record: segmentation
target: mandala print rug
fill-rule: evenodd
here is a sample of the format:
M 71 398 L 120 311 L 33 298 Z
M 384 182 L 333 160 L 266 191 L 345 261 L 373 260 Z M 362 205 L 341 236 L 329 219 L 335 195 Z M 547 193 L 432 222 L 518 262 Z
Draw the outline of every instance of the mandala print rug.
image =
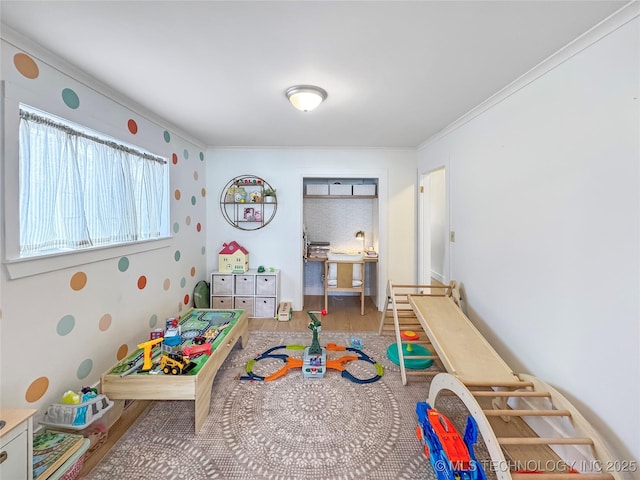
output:
M 270 382 L 242 380 L 247 362 L 273 347 L 284 345 L 311 345 L 312 332 L 251 332 L 245 350 L 236 345 L 217 374 L 213 384 L 210 412 L 199 433 L 194 434 L 194 409 L 191 401 L 157 401 L 152 403 L 86 478 L 90 480 L 121 479 L 131 480 L 266 479 L 280 480 L 403 479 L 437 479 L 416 435 L 416 402 L 427 400 L 429 377 L 412 377 L 406 386 L 402 386 L 399 367 L 387 360 L 385 352 L 392 339 L 372 334 L 320 333 L 320 344 L 334 343 L 348 347 L 352 334 L 363 340 L 363 352 L 384 367 L 384 374 L 380 380 L 370 383 L 354 383 L 335 370 L 328 370 L 323 378 L 304 378 L 300 369 L 291 369 L 286 375 Z M 441 397 L 436 408 L 450 418 L 460 432 L 464 432 L 467 413 L 463 404 L 454 397 Z M 356 378 L 366 379 L 376 376 L 375 365 L 359 359 L 346 364 L 347 370 Z M 252 369 L 255 374 L 265 376 L 275 372 L 285 364 L 280 359 L 267 359 L 256 363 Z M 489 458 L 481 440 L 475 449 L 479 459 Z M 276 352 L 302 359 L 302 350 L 283 350 Z M 328 358 L 337 358 L 351 352 L 327 352 Z

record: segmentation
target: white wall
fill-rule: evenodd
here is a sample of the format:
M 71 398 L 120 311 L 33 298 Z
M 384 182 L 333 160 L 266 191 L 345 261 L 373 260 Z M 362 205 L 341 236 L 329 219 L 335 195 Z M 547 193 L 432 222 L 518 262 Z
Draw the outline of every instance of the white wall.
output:
M 469 121 L 426 144 L 418 153 L 419 173 L 430 171 L 446 158 L 452 229 L 456 231 L 456 242 L 451 244 L 452 278 L 462 284 L 469 316 L 516 371 L 529 372 L 549 382 L 571 399 L 599 431 L 603 433 L 619 460 L 640 460 L 640 427 L 639 184 L 640 21 L 637 17 Z
M 445 169 L 441 168 L 429 174 L 428 179 L 427 193 L 429 196 L 429 203 L 430 236 L 431 250 L 430 254 L 431 262 L 431 277 L 436 279 L 443 283 L 446 282 L 445 267 L 445 241 L 448 237 L 447 227 L 448 223 L 446 216 L 446 199 L 445 176 Z
M 217 253 L 225 242 L 236 240 L 250 251 L 250 268 L 256 268 L 260 265 L 271 266 L 281 270 L 281 299 L 292 301 L 295 310 L 302 310 L 303 292 L 302 225 L 303 197 L 302 181 L 304 177 L 379 177 L 379 203 L 384 214 L 380 219 L 380 250 L 378 291 L 385 291 L 387 278 L 409 282 L 416 280 L 415 230 L 415 175 L 416 153 L 413 149 L 310 149 L 212 149 L 207 152 L 207 199 L 209 212 L 207 238 L 208 251 L 207 266 L 210 272 L 218 268 Z M 234 228 L 225 221 L 220 212 L 219 201 L 222 189 L 231 178 L 245 174 L 260 176 L 278 190 L 278 209 L 274 220 L 264 228 L 254 231 L 242 231 Z

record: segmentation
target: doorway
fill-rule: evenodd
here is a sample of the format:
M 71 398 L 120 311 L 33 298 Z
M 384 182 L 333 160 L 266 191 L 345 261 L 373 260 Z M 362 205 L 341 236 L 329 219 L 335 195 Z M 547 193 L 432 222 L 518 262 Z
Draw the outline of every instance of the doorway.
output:
M 445 284 L 450 281 L 449 248 L 450 237 L 447 198 L 447 185 L 445 168 L 442 167 L 422 175 L 421 180 L 420 224 L 419 233 L 420 256 L 419 283 L 428 284 L 435 280 Z

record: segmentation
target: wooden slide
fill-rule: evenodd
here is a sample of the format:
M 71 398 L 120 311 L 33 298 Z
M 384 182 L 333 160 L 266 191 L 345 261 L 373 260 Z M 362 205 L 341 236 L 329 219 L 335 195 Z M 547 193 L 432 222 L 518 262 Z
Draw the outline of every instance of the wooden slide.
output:
M 483 464 L 485 471 L 489 470 L 500 480 L 623 480 L 620 462 L 611 456 L 598 434 L 572 404 L 554 388 L 533 376 L 514 373 L 466 316 L 460 306 L 460 294 L 455 281 L 448 285 L 395 285 L 389 281 L 386 300 L 379 327 L 379 334 L 393 336 L 397 344 L 402 383 L 406 385 L 409 376 L 421 376 L 430 379 L 428 401 L 434 408 L 440 395 L 454 395 L 462 401 L 475 420 L 491 458 L 490 464 Z M 409 342 L 425 346 L 433 355 L 409 355 L 403 353 L 401 332 L 408 330 L 419 333 L 419 339 Z M 433 358 L 436 367 L 423 370 L 412 370 L 405 368 L 405 360 Z

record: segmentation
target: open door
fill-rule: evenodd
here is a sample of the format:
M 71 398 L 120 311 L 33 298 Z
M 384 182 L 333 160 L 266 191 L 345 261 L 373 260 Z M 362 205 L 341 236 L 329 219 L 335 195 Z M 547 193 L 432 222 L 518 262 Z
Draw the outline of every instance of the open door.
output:
M 446 172 L 444 166 L 422 175 L 420 179 L 420 223 L 418 231 L 418 242 L 420 249 L 419 282 L 425 284 L 431 283 L 433 279 L 446 284 L 450 281 L 449 256 L 449 223 L 447 202 L 446 179 Z

